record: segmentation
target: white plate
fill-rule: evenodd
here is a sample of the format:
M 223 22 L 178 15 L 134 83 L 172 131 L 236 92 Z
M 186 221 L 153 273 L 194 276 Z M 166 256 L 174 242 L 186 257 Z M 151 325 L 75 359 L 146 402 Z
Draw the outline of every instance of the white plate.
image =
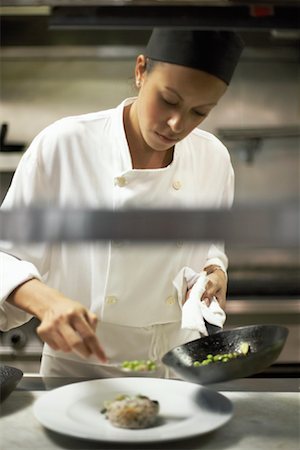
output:
M 49 391 L 37 400 L 34 406 L 34 413 L 39 422 L 48 429 L 71 436 L 91 440 L 130 443 L 162 441 L 168 441 L 191 437 L 212 431 L 220 427 L 230 420 L 233 414 L 232 404 L 228 398 L 217 392 L 201 386 L 183 381 L 152 378 L 130 377 L 85 381 L 71 384 Z M 113 400 L 117 394 L 139 395 L 145 395 L 154 400 L 158 400 L 160 405 L 160 413 L 156 426 L 147 429 L 137 430 L 122 429 L 112 426 L 101 412 L 105 400 Z

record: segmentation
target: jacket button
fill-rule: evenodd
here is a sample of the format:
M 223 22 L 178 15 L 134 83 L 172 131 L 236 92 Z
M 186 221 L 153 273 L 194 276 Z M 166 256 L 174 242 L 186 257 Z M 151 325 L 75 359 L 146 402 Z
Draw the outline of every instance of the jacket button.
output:
M 124 187 L 127 183 L 127 179 L 123 176 L 119 176 L 121 177 L 117 177 L 114 179 L 115 185 L 116 185 L 120 187 Z
M 174 296 L 169 296 L 168 298 L 167 296 L 166 303 L 168 305 L 174 305 L 176 301 L 176 300 Z
M 178 180 L 174 180 L 176 181 L 173 181 L 172 185 L 175 190 L 179 190 L 181 187 L 181 182 Z
M 113 304 L 117 303 L 118 300 L 117 297 L 113 296 L 107 296 L 106 299 L 106 304 L 112 305 Z

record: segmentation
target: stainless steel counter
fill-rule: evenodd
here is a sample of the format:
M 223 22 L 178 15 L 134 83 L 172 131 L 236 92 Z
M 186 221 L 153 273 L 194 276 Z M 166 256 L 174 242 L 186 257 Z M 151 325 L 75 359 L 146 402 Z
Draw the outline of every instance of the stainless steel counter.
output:
M 252 450 L 281 449 L 298 450 L 300 441 L 299 426 L 300 396 L 298 391 L 299 379 L 243 379 L 212 386 L 232 401 L 234 408 L 234 415 L 230 422 L 216 431 L 196 437 L 168 443 L 149 444 L 142 446 L 111 444 L 82 440 L 45 430 L 36 419 L 33 414 L 33 406 L 35 401 L 46 392 L 45 382 L 48 386 L 52 383 L 57 386 L 79 380 L 53 379 L 43 380 L 39 377 L 24 376 L 18 388 L 2 403 L 0 428 L 2 448 L 8 450 L 14 450 L 18 448 L 45 450 L 60 449 L 100 449 L 130 449 L 134 448 L 154 450 L 168 449 L 177 450 L 210 450 L 227 449 Z

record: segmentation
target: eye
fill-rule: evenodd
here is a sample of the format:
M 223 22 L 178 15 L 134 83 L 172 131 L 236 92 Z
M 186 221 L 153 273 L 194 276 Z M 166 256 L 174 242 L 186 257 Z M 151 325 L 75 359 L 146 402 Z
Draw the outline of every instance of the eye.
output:
M 161 99 L 164 100 L 162 101 L 168 105 L 175 106 L 179 103 L 178 102 L 173 100 L 171 102 L 171 100 L 166 98 L 162 96 L 161 95 Z
M 199 111 L 194 111 L 195 114 L 200 117 L 205 117 L 209 114 Z

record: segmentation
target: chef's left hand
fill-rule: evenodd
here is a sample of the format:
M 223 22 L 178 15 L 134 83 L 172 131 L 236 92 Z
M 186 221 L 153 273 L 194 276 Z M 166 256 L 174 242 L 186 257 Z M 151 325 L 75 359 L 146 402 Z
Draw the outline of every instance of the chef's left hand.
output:
M 214 296 L 219 303 L 222 309 L 225 310 L 226 299 L 227 285 L 227 278 L 223 270 L 216 266 L 209 266 L 204 269 L 207 274 L 207 281 L 205 289 L 201 299 L 205 302 L 207 306 L 209 306 Z M 186 299 L 187 300 L 190 294 L 191 290 L 190 288 L 187 292 Z

